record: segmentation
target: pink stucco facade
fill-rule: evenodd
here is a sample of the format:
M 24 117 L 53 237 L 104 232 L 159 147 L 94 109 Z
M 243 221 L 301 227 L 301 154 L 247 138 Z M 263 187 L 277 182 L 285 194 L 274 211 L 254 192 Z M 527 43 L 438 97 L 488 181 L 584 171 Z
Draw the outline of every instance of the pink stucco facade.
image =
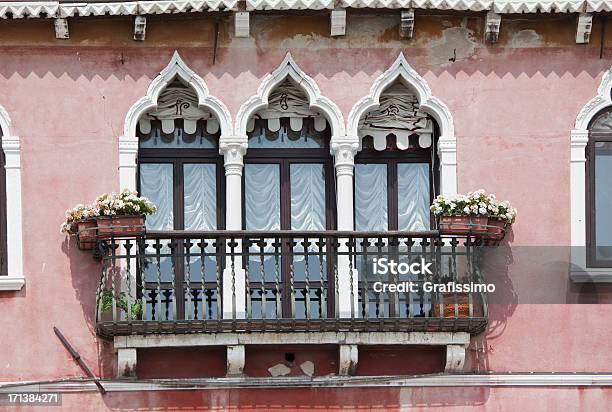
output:
M 11 134 L 19 136 L 21 145 L 24 288 L 16 292 L 0 292 L 0 323 L 3 333 L 0 361 L 0 381 L 50 380 L 83 375 L 53 334 L 53 326 L 59 327 L 98 376 L 113 377 L 114 355 L 111 343 L 96 337 L 94 311 L 99 264 L 59 230 L 65 209 L 106 191 L 119 190 L 119 142 L 130 107 L 146 93 L 147 88 L 177 49 L 188 66 L 205 80 L 210 92 L 227 106 L 234 120 L 241 105 L 256 92 L 263 78 L 277 67 L 289 50 L 301 69 L 315 80 L 322 94 L 337 104 L 346 120 L 354 104 L 368 93 L 373 82 L 403 53 L 411 66 L 426 80 L 434 95 L 447 105 L 454 121 L 457 146 L 458 191 L 483 188 L 513 202 L 520 214 L 504 247 L 541 246 L 566 246 L 570 244 L 570 132 L 580 110 L 595 94 L 612 57 L 607 46 L 600 57 L 599 43 L 576 45 L 573 40 L 574 21 L 568 16 L 553 20 L 546 17 L 507 22 L 496 45 L 486 45 L 482 40 L 482 17 L 427 17 L 410 42 L 397 38 L 397 22 L 390 16 L 361 15 L 348 18 L 347 36 L 337 39 L 328 37 L 327 21 L 314 16 L 252 18 L 250 39 L 232 38 L 228 21 L 221 24 L 216 63 L 212 64 L 212 21 L 204 18 L 183 17 L 150 19 L 146 42 L 135 43 L 131 41 L 132 20 L 121 18 L 80 19 L 73 24 L 71 40 L 54 41 L 50 22 L 0 22 L 7 29 L 0 36 L 0 103 L 11 117 Z M 135 410 L 141 408 L 211 407 L 267 410 L 284 407 L 304 410 L 329 407 L 388 409 L 433 406 L 442 410 L 458 410 L 470 406 L 493 410 L 604 410 L 612 401 L 612 393 L 606 388 L 408 388 L 246 390 L 242 389 L 136 394 L 115 392 L 103 397 L 95 393 L 65 395 L 64 408 L 78 410 Z M 491 305 L 488 330 L 473 338 L 467 353 L 465 372 L 574 372 L 607 373 L 612 369 L 610 306 L 605 304 Z M 553 288 L 572 288 L 568 275 L 560 273 Z M 598 291 L 604 302 L 611 294 L 604 284 Z M 612 34 L 606 33 L 605 42 L 612 42 Z

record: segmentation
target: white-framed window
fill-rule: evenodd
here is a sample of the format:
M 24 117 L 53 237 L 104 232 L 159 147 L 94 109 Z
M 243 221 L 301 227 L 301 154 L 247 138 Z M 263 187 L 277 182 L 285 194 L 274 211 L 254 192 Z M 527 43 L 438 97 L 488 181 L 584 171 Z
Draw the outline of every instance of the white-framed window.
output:
M 21 290 L 25 283 L 22 258 L 22 223 L 21 200 L 20 142 L 18 137 L 11 134 L 11 124 L 10 119 L 6 111 L 0 106 L 0 132 L 2 144 L 2 162 L 0 166 L 4 169 L 0 173 L 0 197 L 0 234 L 1 249 L 0 291 L 16 291 Z
M 610 187 L 612 180 L 607 172 L 612 166 L 611 144 L 607 141 L 610 129 L 609 124 L 609 113 L 612 109 L 612 68 L 604 73 L 596 96 L 585 105 L 578 115 L 570 137 L 570 184 L 571 206 L 571 254 L 570 277 L 575 282 L 612 282 L 612 265 L 607 257 L 612 242 L 608 231 L 612 217 L 604 206 L 612 194 Z

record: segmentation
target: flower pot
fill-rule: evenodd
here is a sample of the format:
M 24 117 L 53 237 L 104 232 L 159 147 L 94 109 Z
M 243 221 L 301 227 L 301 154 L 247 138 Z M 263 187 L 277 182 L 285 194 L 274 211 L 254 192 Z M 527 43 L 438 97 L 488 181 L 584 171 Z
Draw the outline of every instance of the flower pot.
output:
M 432 309 L 433 317 L 440 318 L 440 303 L 443 303 L 443 318 L 453 318 L 457 317 L 462 318 L 469 317 L 469 295 L 466 293 L 442 293 L 442 302 L 437 301 L 437 296 L 434 295 L 434 299 L 432 299 Z M 455 314 L 455 301 L 457 304 L 457 314 Z
M 498 218 L 489 218 L 488 223 L 487 237 L 489 240 L 498 241 L 502 240 L 504 238 L 505 234 L 506 221 Z
M 145 215 L 118 215 L 116 216 L 101 216 L 97 218 L 98 232 L 98 237 L 104 238 L 115 237 L 137 237 L 144 236 L 145 232 Z
M 95 248 L 97 235 L 97 227 L 95 219 L 88 219 L 76 222 L 77 232 L 77 244 L 80 250 L 92 250 Z
M 488 221 L 488 217 L 476 216 L 441 216 L 439 226 L 441 234 L 446 235 L 457 235 L 461 236 L 478 235 L 486 235 L 488 231 L 487 225 Z

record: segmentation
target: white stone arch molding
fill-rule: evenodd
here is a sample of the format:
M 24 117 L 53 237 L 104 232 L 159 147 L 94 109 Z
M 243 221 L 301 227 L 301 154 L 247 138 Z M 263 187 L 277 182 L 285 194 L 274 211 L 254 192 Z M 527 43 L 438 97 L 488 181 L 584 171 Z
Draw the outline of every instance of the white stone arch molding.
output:
M 394 63 L 380 76 L 374 82 L 370 89 L 370 93 L 358 101 L 352 108 L 347 121 L 347 138 L 360 145 L 358 134 L 359 121 L 363 115 L 371 110 L 378 108 L 380 96 L 384 90 L 398 79 L 415 92 L 421 108 L 436 120 L 440 128 L 440 136 L 438 140 L 438 153 L 440 161 L 441 194 L 446 195 L 452 195 L 457 193 L 457 177 L 456 142 L 453 119 L 447 106 L 432 94 L 431 90 L 424 78 L 419 75 L 408 63 L 403 53 L 400 53 Z
M 132 105 L 126 117 L 123 134 L 119 139 L 120 165 L 120 187 L 135 190 L 136 186 L 136 158 L 138 150 L 138 139 L 136 132 L 138 122 L 142 115 L 157 107 L 158 96 L 177 76 L 196 91 L 199 106 L 210 110 L 218 120 L 221 131 L 221 140 L 225 134 L 231 134 L 233 130 L 231 116 L 226 106 L 218 99 L 211 95 L 204 80 L 186 65 L 176 50 L 169 63 L 150 84 L 145 95 Z
M 574 127 L 570 134 L 570 186 L 571 208 L 571 258 L 570 277 L 577 282 L 612 282 L 612 269 L 602 268 L 587 268 L 586 245 L 586 148 L 589 138 L 589 127 L 592 121 L 602 110 L 612 107 L 612 67 L 604 73 L 596 94 L 580 111 L 576 119 Z
M 344 119 L 342 113 L 336 104 L 326 97 L 322 96 L 319 88 L 314 79 L 307 75 L 295 62 L 290 53 L 287 53 L 284 59 L 277 69 L 267 75 L 262 81 L 256 94 L 250 97 L 240 108 L 237 115 L 235 128 L 236 134 L 236 138 L 242 142 L 247 143 L 247 124 L 250 118 L 258 111 L 267 107 L 269 94 L 287 78 L 291 79 L 301 88 L 305 91 L 308 98 L 310 107 L 320 110 L 330 124 L 332 131 L 331 142 L 339 141 L 345 138 L 345 130 Z
M 11 134 L 11 120 L 4 108 L 0 106 L 0 129 L 2 132 L 2 149 L 5 155 L 6 187 L 7 242 L 6 246 L 7 250 L 7 262 L 8 276 L 0 276 L 0 291 L 16 291 L 21 290 L 25 283 L 25 277 L 23 273 L 22 246 L 21 176 L 20 163 L 20 138 Z

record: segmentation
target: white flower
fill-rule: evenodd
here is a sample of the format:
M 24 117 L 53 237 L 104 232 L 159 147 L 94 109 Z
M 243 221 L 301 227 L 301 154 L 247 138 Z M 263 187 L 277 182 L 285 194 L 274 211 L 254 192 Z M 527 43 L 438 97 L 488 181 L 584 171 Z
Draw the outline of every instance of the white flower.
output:
M 463 210 L 464 213 L 469 214 L 470 214 L 471 210 L 470 210 L 469 206 L 466 206 Z
M 487 209 L 484 207 L 480 207 L 478 211 L 479 211 L 480 214 L 485 215 L 487 213 Z

